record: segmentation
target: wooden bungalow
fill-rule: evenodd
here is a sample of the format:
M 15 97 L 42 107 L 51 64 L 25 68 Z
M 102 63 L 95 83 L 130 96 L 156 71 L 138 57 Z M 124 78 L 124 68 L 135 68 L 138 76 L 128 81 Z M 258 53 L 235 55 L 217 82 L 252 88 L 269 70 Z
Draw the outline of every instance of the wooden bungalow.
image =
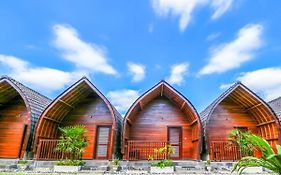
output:
M 48 106 L 41 116 L 36 129 L 36 133 L 34 150 L 37 160 L 53 160 L 60 159 L 62 155 L 61 153 L 55 150 L 56 145 L 60 136 L 59 127 L 70 126 L 80 124 L 85 126 L 88 130 L 87 134 L 88 144 L 83 154 L 83 159 L 112 159 L 120 153 L 120 146 L 121 124 L 122 120 L 120 115 L 102 93 L 85 77 L 83 77 L 60 95 Z
M 6 76 L 0 77 L 0 158 L 23 158 L 24 156 L 28 156 L 28 152 L 32 150 L 33 134 L 34 129 L 39 117 L 51 100 L 44 96 L 27 87 L 13 79 Z
M 210 160 L 237 160 L 241 158 L 241 154 L 235 145 L 229 143 L 228 138 L 230 131 L 236 128 L 244 131 L 249 130 L 256 134 L 261 136 L 267 140 L 272 146 L 279 142 L 279 130 L 280 126 L 277 117 L 268 104 L 262 100 L 262 99 L 240 82 L 238 82 L 233 85 L 213 102 L 200 114 L 201 120 L 203 124 L 205 144 L 205 149 L 206 155 L 208 155 Z
M 191 159 L 196 160 L 200 159 L 201 143 L 201 125 L 198 113 L 189 101 L 181 94 L 165 81 L 161 81 L 141 96 L 132 104 L 123 120 L 122 143 L 122 148 L 123 158 L 127 160 L 147 160 L 150 156 L 154 156 L 154 159 L 164 158 L 162 154 L 156 154 L 153 150 L 165 146 L 168 144 L 172 146 L 175 150 L 175 152 L 169 156 L 173 159 Z

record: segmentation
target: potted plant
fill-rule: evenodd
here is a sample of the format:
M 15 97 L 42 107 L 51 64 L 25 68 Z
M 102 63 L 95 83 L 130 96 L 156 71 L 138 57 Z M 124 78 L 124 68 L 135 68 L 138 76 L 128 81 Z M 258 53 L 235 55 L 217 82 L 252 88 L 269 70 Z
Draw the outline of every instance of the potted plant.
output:
M 205 166 L 206 164 L 206 168 L 209 173 L 211 170 L 211 161 L 209 160 L 207 160 Z
M 26 170 L 28 166 L 28 161 L 26 160 L 19 160 L 17 166 L 18 169 L 22 171 Z
M 153 163 L 151 164 L 150 173 L 155 173 L 159 174 L 168 173 L 173 173 L 174 171 L 174 165 L 173 161 L 169 159 L 170 155 L 171 154 L 175 152 L 175 150 L 171 145 L 167 145 L 158 149 L 154 149 L 154 153 L 156 154 L 160 154 L 164 155 L 164 159 L 161 160 Z M 154 160 L 154 156 L 149 155 L 148 160 Z
M 81 168 L 81 166 L 85 163 L 81 160 L 82 158 L 82 154 L 84 150 L 87 145 L 87 140 L 85 134 L 87 131 L 85 127 L 81 125 L 77 125 L 73 126 L 69 126 L 58 129 L 61 131 L 61 135 L 59 141 L 57 145 L 56 150 L 62 152 L 62 159 L 59 161 L 57 163 L 54 167 L 54 171 L 57 172 L 78 172 Z
M 114 159 L 113 161 L 112 159 L 111 166 L 111 170 L 115 172 L 118 171 L 118 170 L 120 166 L 120 160 L 118 159 Z

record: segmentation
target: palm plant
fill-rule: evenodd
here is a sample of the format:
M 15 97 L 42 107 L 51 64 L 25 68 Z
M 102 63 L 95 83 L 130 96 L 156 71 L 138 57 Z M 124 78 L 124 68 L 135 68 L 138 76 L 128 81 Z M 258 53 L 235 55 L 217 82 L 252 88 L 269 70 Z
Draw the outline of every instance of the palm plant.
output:
M 277 154 L 274 151 L 266 140 L 259 136 L 249 133 L 242 133 L 244 138 L 248 142 L 249 142 L 263 153 L 261 158 L 259 158 L 251 156 L 243 157 L 234 167 L 232 171 L 232 172 L 237 171 L 240 175 L 246 167 L 263 167 L 268 169 L 281 175 L 281 147 L 280 145 L 276 145 Z
M 255 146 L 250 142 L 246 139 L 245 140 L 245 136 L 251 134 L 251 131 L 243 131 L 239 129 L 234 129 L 230 132 L 228 140 L 230 141 L 230 145 L 231 144 L 237 145 L 242 157 L 248 156 L 252 156 L 254 152 L 255 148 Z
M 69 126 L 61 128 L 58 129 L 61 131 L 61 135 L 58 143 L 56 149 L 63 152 L 63 157 L 61 158 L 68 158 L 71 160 L 76 160 L 81 159 L 83 151 L 87 145 L 87 140 L 85 134 L 87 131 L 85 127 L 81 125 L 78 125 L 74 126 Z

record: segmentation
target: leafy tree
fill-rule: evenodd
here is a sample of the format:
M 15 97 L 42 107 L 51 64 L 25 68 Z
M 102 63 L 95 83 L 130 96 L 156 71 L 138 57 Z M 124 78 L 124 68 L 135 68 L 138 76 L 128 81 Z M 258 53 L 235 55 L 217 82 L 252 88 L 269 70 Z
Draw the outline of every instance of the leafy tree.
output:
M 58 129 L 61 131 L 61 135 L 59 141 L 57 145 L 56 150 L 61 151 L 63 152 L 63 156 L 62 159 L 78 160 L 82 158 L 82 154 L 84 150 L 87 145 L 87 139 L 85 135 L 85 134 L 87 131 L 87 130 L 84 126 L 80 125 L 77 125 L 73 126 L 69 126 L 61 128 Z
M 250 142 L 246 139 L 245 140 L 245 135 L 251 134 L 251 131 L 243 131 L 239 129 L 235 129 L 230 132 L 228 140 L 233 144 L 237 145 L 241 153 L 242 158 L 243 157 L 248 156 L 252 156 L 254 152 L 255 148 L 255 146 Z
M 266 140 L 259 136 L 249 133 L 242 133 L 244 139 L 262 152 L 262 157 L 260 158 L 255 157 L 251 156 L 243 157 L 234 167 L 232 171 L 232 172 L 237 171 L 240 175 L 246 167 L 263 167 L 273 171 L 281 175 L 281 147 L 280 145 L 276 145 L 277 154 L 274 151 Z

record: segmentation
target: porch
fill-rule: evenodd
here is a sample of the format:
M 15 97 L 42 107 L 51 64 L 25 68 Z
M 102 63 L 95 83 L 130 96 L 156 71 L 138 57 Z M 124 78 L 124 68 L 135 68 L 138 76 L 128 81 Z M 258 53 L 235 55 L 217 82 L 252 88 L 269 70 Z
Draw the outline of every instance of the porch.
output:
M 56 150 L 56 146 L 57 146 L 59 140 L 57 139 L 41 139 L 39 142 L 38 147 L 36 153 L 36 160 L 58 160 L 62 158 L 63 157 L 67 156 L 60 151 Z
M 168 156 L 172 159 L 180 159 L 181 148 L 181 144 L 180 142 L 176 142 L 170 143 L 166 141 L 155 141 L 135 140 L 129 140 L 128 142 L 127 140 L 127 144 L 125 147 L 124 159 L 129 160 L 147 160 L 152 157 L 153 157 L 153 160 L 158 160 L 168 158 Z M 157 149 L 165 147 L 165 146 L 170 145 L 174 148 L 175 152 L 172 154 L 168 155 L 168 153 L 167 152 L 161 153 L 158 151 L 154 151 Z
M 240 160 L 242 156 L 240 151 L 236 145 L 232 144 L 229 143 L 231 142 L 225 141 L 212 141 L 210 144 L 210 160 L 221 161 L 226 160 L 231 161 Z

